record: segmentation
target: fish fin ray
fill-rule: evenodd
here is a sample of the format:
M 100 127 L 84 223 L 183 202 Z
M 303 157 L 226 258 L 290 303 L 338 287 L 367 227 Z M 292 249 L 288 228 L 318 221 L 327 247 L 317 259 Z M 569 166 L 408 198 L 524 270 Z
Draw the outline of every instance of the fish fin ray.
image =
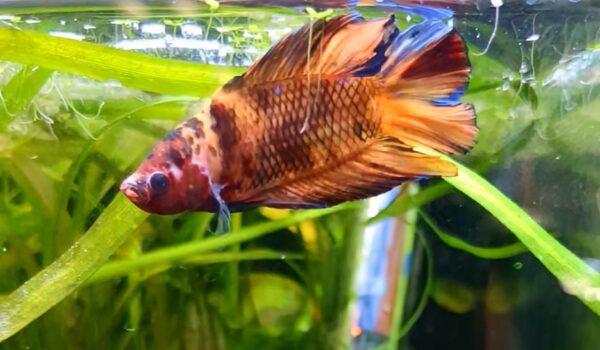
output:
M 412 99 L 391 99 L 384 97 L 379 98 L 383 112 L 383 132 L 387 135 L 394 137 L 411 146 L 425 146 L 449 154 L 462 154 L 472 147 L 478 130 L 475 124 L 475 113 L 471 105 L 465 104 L 460 104 L 452 106 L 438 106 L 428 101 Z
M 434 156 L 417 153 L 394 138 L 381 138 L 373 142 L 337 165 L 317 172 L 312 172 L 305 176 L 301 176 L 262 192 L 262 205 L 281 208 L 322 207 L 334 205 L 342 202 L 363 199 L 385 192 L 399 185 L 404 181 L 423 176 L 456 176 L 456 167 L 451 163 Z
M 472 147 L 478 130 L 475 124 L 475 113 L 472 106 L 459 102 L 466 89 L 470 73 L 470 68 L 464 44 L 453 29 L 440 22 L 429 23 L 425 22 L 414 26 L 397 36 L 390 47 L 387 61 L 383 65 L 378 76 L 384 84 L 383 93 L 377 98 L 382 108 L 384 134 L 394 137 L 411 146 L 424 146 L 451 154 L 463 153 Z
M 374 65 L 374 60 L 377 56 L 377 51 L 383 44 L 391 42 L 397 30 L 394 15 L 377 20 L 367 21 L 354 11 L 348 14 L 334 17 L 328 20 L 319 20 L 304 26 L 295 32 L 285 37 L 271 48 L 266 54 L 250 67 L 242 77 L 243 82 L 248 85 L 254 85 L 272 81 L 284 80 L 314 74 L 351 74 L 364 68 L 368 64 Z M 239 83 L 241 79 L 237 78 L 234 82 Z

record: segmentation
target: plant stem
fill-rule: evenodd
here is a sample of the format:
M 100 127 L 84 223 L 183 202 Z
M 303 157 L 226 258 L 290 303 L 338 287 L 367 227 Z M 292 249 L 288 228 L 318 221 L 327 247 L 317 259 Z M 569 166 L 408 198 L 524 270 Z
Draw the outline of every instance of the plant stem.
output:
M 332 208 L 317 210 L 307 210 L 295 213 L 295 214 L 279 221 L 267 222 L 256 225 L 243 228 L 236 232 L 230 234 L 211 237 L 204 239 L 183 244 L 177 246 L 160 249 L 145 254 L 133 259 L 115 261 L 107 264 L 96 273 L 91 281 L 99 281 L 125 275 L 133 271 L 145 269 L 151 269 L 165 265 L 171 265 L 184 262 L 188 259 L 212 250 L 248 241 L 295 224 L 305 220 L 310 220 L 336 212 L 350 209 L 355 207 L 355 205 L 341 205 Z
M 390 338 L 387 344 L 389 349 L 398 349 L 399 342 L 403 335 L 401 332 L 406 301 L 406 294 L 408 287 L 410 275 L 410 267 L 412 264 L 414 249 L 414 243 L 418 218 L 416 207 L 406 211 L 403 218 L 405 223 L 403 234 L 403 239 L 401 257 L 402 270 L 397 282 L 396 294 L 394 301 L 392 319 L 392 326 Z M 417 184 L 409 184 L 406 193 L 403 194 L 405 198 L 414 196 L 419 192 Z
M 88 232 L 74 244 L 60 257 L 50 265 L 23 284 L 0 303 L 0 342 L 6 339 L 20 330 L 66 297 L 75 290 L 101 266 L 131 234 L 148 215 L 134 207 L 124 196 L 118 195 L 104 211 Z
M 239 265 L 238 261 L 234 259 L 228 264 L 227 271 L 227 279 L 228 281 L 225 287 L 225 291 L 228 302 L 229 311 L 228 322 L 235 327 L 239 327 L 238 323 L 240 311 L 239 306 L 239 295 L 240 291 L 239 286 Z M 234 213 L 231 218 L 232 222 L 232 234 L 234 234 L 240 230 L 242 226 L 242 213 Z M 233 256 L 240 254 L 240 244 L 238 243 L 233 245 L 228 249 Z
M 38 66 L 53 70 L 76 74 L 101 81 L 116 80 L 125 86 L 130 88 L 171 95 L 183 95 L 204 97 L 210 95 L 233 76 L 242 72 L 241 68 L 218 66 L 157 58 L 143 54 L 116 49 L 96 44 L 57 37 L 35 32 L 0 28 L 0 45 L 3 49 L 0 53 L 0 59 L 13 62 Z
M 328 266 L 322 276 L 323 280 L 321 284 L 322 294 L 320 303 L 322 308 L 320 311 L 324 328 L 321 341 L 325 344 L 324 348 L 333 350 L 351 348 L 350 340 L 351 322 L 351 304 L 355 297 L 354 290 L 356 273 L 361 245 L 361 239 L 364 232 L 364 207 L 355 207 L 355 210 L 333 218 L 338 220 L 330 222 L 330 230 L 340 230 L 337 234 L 330 232 L 341 239 L 329 253 L 324 265 Z
M 407 333 L 411 330 L 422 314 L 426 306 L 433 287 L 433 255 L 429 246 L 423 234 L 417 234 L 416 236 L 421 242 L 423 246 L 426 259 L 427 269 L 427 273 L 425 285 L 419 301 L 413 313 L 406 321 L 399 330 L 397 336 L 398 341 L 402 340 Z
M 208 253 L 183 260 L 180 265 L 185 266 L 196 266 L 234 262 L 264 260 L 281 260 L 283 256 L 287 260 L 301 260 L 306 258 L 302 255 L 290 252 L 284 252 L 258 249 L 239 252 L 230 252 Z M 118 262 L 105 264 L 109 269 L 101 269 L 83 284 L 87 285 L 104 282 L 116 278 L 124 276 L 118 275 L 110 274 L 110 267 L 113 264 L 118 264 Z M 167 264 L 159 266 L 144 274 L 141 280 L 171 268 L 173 264 Z M 137 271 L 130 271 L 129 274 L 135 273 Z
M 452 188 L 452 187 L 442 181 L 434 185 L 424 188 L 412 196 L 405 196 L 399 197 L 395 200 L 387 207 L 374 216 L 367 220 L 366 224 L 371 224 L 390 217 L 395 217 L 405 213 L 408 210 L 414 208 L 418 208 L 426 204 L 447 194 Z
M 483 259 L 506 259 L 529 251 L 524 245 L 522 242 L 518 241 L 514 243 L 499 247 L 481 247 L 473 245 L 445 232 L 438 227 L 428 215 L 421 211 L 419 213 L 425 222 L 437 236 L 440 240 L 450 247 L 461 250 Z

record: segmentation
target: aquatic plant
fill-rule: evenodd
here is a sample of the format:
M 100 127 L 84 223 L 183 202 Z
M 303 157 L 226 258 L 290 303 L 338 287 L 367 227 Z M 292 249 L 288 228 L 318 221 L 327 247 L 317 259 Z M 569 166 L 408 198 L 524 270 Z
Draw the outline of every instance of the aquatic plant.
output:
M 344 348 L 347 342 L 348 313 L 360 227 L 364 224 L 390 217 L 405 218 L 408 255 L 413 247 L 411 240 L 427 242 L 417 228 L 418 221 L 426 224 L 448 245 L 485 259 L 503 258 L 529 251 L 561 282 L 566 291 L 580 299 L 593 312 L 600 315 L 600 278 L 597 272 L 545 230 L 535 220 L 483 177 L 498 161 L 513 155 L 530 142 L 532 132 L 564 127 L 570 118 L 543 120 L 543 128 L 531 114 L 539 99 L 532 85 L 507 81 L 517 97 L 502 95 L 494 78 L 508 69 L 486 56 L 472 57 L 475 72 L 468 96 L 479 108 L 482 132 L 478 148 L 467 161 L 470 167 L 457 163 L 460 175 L 419 188 L 413 186 L 373 219 L 362 218 L 360 202 L 322 210 L 279 213 L 258 210 L 234 216 L 232 234 L 210 235 L 211 214 L 193 213 L 167 218 L 150 217 L 133 207 L 116 190 L 116 184 L 143 156 L 152 143 L 183 116 L 196 98 L 206 97 L 243 68 L 174 61 L 24 30 L 0 28 L 0 59 L 3 63 L 0 117 L 0 193 L 2 253 L 0 267 L 7 271 L 0 282 L 3 291 L 15 290 L 0 300 L 0 341 L 11 336 L 51 309 L 40 321 L 48 325 L 70 313 L 81 312 L 80 317 L 92 319 L 95 312 L 109 310 L 115 316 L 103 325 L 90 320 L 86 334 L 67 339 L 67 333 L 36 335 L 40 331 L 29 327 L 10 344 L 22 347 L 52 344 L 116 344 L 122 348 L 134 343 L 143 348 L 147 334 L 133 335 L 143 325 L 142 314 L 156 319 L 151 331 L 155 348 L 173 342 L 199 348 L 223 348 L 225 327 L 232 329 L 248 348 L 272 334 L 291 344 L 303 336 L 318 348 Z M 521 241 L 502 248 L 475 247 L 441 230 L 422 208 L 456 189 L 476 201 Z M 430 260 L 427 281 L 420 303 L 409 313 L 404 306 L 409 276 L 400 279 L 394 314 L 395 326 L 388 345 L 394 349 L 422 312 L 426 298 L 435 293 Z M 504 112 L 514 109 L 515 99 L 525 102 L 529 118 L 509 119 Z M 221 7 L 217 16 L 240 16 L 239 10 Z M 62 301 L 74 292 L 85 307 Z M 263 292 L 266 285 L 271 293 L 282 293 L 270 303 Z M 264 271 L 264 262 L 283 271 L 279 274 Z M 102 336 L 125 328 L 116 341 Z M 173 335 L 175 326 L 185 324 L 181 337 Z M 599 103 L 568 112 L 582 114 Z M 169 324 L 174 308 L 178 313 L 176 325 Z M 143 310 L 143 304 L 155 303 L 154 310 Z M 264 331 L 255 331 L 249 324 L 259 324 Z M 44 344 L 31 344 L 32 339 L 43 339 Z M 216 21 L 214 11 L 204 17 Z M 268 237 L 286 241 L 276 245 Z M 171 302 L 164 295 L 177 295 Z M 252 292 L 242 294 L 242 285 Z M 569 143 L 562 135 L 558 141 Z M 320 320 L 314 328 L 312 319 Z

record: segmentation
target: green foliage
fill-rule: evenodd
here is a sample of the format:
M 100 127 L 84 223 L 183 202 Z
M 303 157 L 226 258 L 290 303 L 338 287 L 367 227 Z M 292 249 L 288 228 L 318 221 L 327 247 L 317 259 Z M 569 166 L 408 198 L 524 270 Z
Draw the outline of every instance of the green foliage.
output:
M 171 61 L 167 63 L 162 59 L 140 54 L 67 39 L 50 37 L 39 33 L 9 29 L 0 29 L 0 45 L 6 48 L 0 55 L 0 59 L 81 75 L 98 80 L 117 80 L 126 87 L 164 94 L 206 97 L 241 70 L 230 68 L 218 68 L 211 66 L 179 61 Z

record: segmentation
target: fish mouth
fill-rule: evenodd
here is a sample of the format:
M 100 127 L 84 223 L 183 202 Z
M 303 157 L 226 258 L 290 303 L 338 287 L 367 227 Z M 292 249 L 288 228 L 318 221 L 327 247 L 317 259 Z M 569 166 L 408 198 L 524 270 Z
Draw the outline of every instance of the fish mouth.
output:
M 139 206 L 147 204 L 149 200 L 149 196 L 147 195 L 147 191 L 136 184 L 133 184 L 125 180 L 120 187 L 120 191 L 130 200 L 135 204 Z

